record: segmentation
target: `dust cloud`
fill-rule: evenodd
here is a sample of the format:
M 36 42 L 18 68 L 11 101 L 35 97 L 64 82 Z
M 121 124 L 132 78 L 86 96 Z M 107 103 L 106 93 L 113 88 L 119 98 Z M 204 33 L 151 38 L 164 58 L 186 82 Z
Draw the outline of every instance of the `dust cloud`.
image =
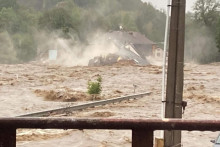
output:
M 1 43 L 0 50 L 0 62 L 3 63 L 8 63 L 13 62 L 17 60 L 16 57 L 16 52 L 13 45 L 12 41 L 8 33 L 9 32 L 1 32 L 0 35 L 0 45 Z
M 216 61 L 217 57 L 219 54 L 218 50 L 216 46 L 215 38 L 212 36 L 214 36 L 210 30 L 206 27 L 204 26 L 197 29 L 193 29 L 195 30 L 190 29 L 189 31 L 191 31 L 186 35 L 191 35 L 186 39 L 185 48 L 185 59 L 187 62 L 200 63 L 207 63 L 211 62 Z
M 48 51 L 53 49 L 57 50 L 58 54 L 57 59 L 56 61 L 52 61 L 53 63 L 66 66 L 84 66 L 88 65 L 89 60 L 95 57 L 96 56 L 104 56 L 110 53 L 114 53 L 118 51 L 118 48 L 112 43 L 107 41 L 104 33 L 100 31 L 92 35 L 87 39 L 89 43 L 90 44 L 86 43 L 80 42 L 76 39 L 72 38 L 74 37 L 68 39 L 60 37 L 56 34 L 47 35 L 44 33 L 39 34 L 40 37 L 38 37 L 39 41 L 38 40 L 39 44 L 38 50 L 39 60 L 45 61 L 48 60 Z

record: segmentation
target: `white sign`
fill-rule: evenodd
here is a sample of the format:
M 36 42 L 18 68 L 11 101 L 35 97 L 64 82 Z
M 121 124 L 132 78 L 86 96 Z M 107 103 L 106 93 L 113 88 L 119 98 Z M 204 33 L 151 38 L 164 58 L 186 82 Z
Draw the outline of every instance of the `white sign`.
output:
M 57 58 L 57 50 L 49 50 L 49 60 L 56 60 Z

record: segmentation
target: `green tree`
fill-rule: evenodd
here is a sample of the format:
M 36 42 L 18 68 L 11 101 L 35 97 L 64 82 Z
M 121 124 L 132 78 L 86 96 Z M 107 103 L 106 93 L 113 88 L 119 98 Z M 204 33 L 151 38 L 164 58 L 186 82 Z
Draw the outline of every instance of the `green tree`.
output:
M 18 21 L 16 12 L 12 9 L 14 8 L 3 8 L 0 12 L 0 30 L 3 31 L 7 30 L 9 32 L 13 32 L 13 31 L 15 28 L 17 23 L 16 22 Z
M 13 38 L 14 46 L 16 50 L 17 54 L 17 59 L 18 59 L 23 62 L 31 61 L 32 60 L 36 57 L 37 53 L 37 45 L 32 35 L 27 33 L 26 34 L 18 33 L 19 34 L 15 34 L 11 37 Z
M 211 32 L 213 37 L 211 38 L 216 38 L 216 45 L 219 49 L 220 47 L 220 34 L 219 27 L 220 23 L 217 21 L 219 21 L 220 13 L 219 11 L 220 7 L 220 2 L 216 0 L 197 0 L 194 6 L 194 17 L 197 23 L 200 23 L 205 25 Z
M 97 76 L 99 77 L 96 79 L 97 82 L 88 81 L 88 85 L 87 90 L 88 88 L 88 93 L 92 95 L 93 94 L 100 94 L 102 90 L 102 85 L 101 87 L 102 80 L 101 76 Z
M 162 42 L 164 38 L 165 26 L 165 19 L 166 17 L 164 13 L 154 8 L 151 4 L 145 3 L 138 9 L 136 20 L 136 24 L 139 31 L 144 34 L 150 39 L 155 41 L 156 42 Z
M 187 13 L 186 16 L 186 22 L 185 41 L 185 60 L 187 61 L 191 61 L 204 64 L 216 61 L 218 61 L 218 49 L 216 48 L 215 35 L 215 34 L 210 27 L 206 26 L 204 23 L 198 22 L 199 21 L 195 20 L 194 13 Z
M 52 9 L 45 12 L 41 18 L 40 16 L 39 23 L 40 29 L 47 29 L 52 31 L 55 30 L 63 30 L 63 32 L 68 33 L 70 29 L 72 29 L 78 32 L 80 24 L 80 11 L 79 9 L 73 2 L 69 1 L 66 1 L 58 3 L 56 7 Z
M 1 32 L 7 32 L 11 42 L 12 43 L 10 47 L 6 48 L 5 46 L 4 48 L 5 52 L 4 54 L 7 58 L 3 60 L 9 59 L 7 61 L 11 61 L 12 57 L 11 59 L 7 57 L 7 52 L 13 52 L 11 51 L 12 49 L 16 52 L 9 57 L 11 57 L 15 56 L 16 57 L 12 60 L 16 59 L 16 61 L 20 61 L 24 62 L 29 61 L 35 58 L 36 54 L 36 48 L 37 50 L 36 44 L 33 37 L 34 28 L 37 26 L 38 18 L 39 14 L 34 11 L 30 9 L 16 8 L 18 9 L 10 8 L 3 8 L 0 12 L 0 28 Z M 6 44 L 6 46 L 10 46 L 7 43 Z M 7 40 L 6 42 L 8 42 L 8 38 Z M 4 45 L 5 44 L 1 45 L 4 46 Z
M 26 9 L 20 8 L 22 9 L 16 9 L 16 10 L 12 8 L 3 8 L 0 12 L 0 30 L 6 30 L 11 34 L 19 32 L 28 32 L 33 28 L 37 26 L 38 19 L 39 17 L 39 13 L 30 9 Z
M 217 23 L 219 16 L 220 16 L 218 10 L 220 7 L 220 2 L 216 0 L 197 0 L 194 6 L 194 14 L 195 14 L 194 16 L 196 21 L 204 23 L 206 26 L 211 27 L 215 27 Z
M 0 10 L 3 8 L 16 8 L 17 6 L 16 0 L 0 0 Z

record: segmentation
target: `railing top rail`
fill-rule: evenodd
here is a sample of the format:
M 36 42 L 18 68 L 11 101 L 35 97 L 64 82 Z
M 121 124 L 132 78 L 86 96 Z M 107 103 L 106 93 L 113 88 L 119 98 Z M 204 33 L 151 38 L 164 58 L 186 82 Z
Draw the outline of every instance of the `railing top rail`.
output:
M 140 130 L 144 130 L 142 129 L 149 130 L 186 130 L 193 131 L 191 130 L 200 131 L 220 131 L 220 120 L 195 120 L 173 119 L 86 119 L 64 118 L 44 118 L 40 117 L 30 118 L 15 117 L 11 118 L 0 118 L 0 129 L 11 128 L 28 128 L 35 129 L 33 128 L 50 129 L 116 129 L 121 130 L 125 129 Z
M 49 116 L 54 113 L 56 114 L 60 114 L 68 112 L 72 112 L 73 111 L 85 109 L 91 107 L 100 106 L 98 105 L 103 105 L 111 103 L 119 102 L 123 100 L 127 100 L 141 97 L 148 95 L 152 94 L 150 93 L 152 92 L 143 92 L 145 93 L 133 94 L 135 95 L 130 95 L 119 97 L 103 100 L 96 101 L 90 102 L 83 104 L 81 104 L 73 106 L 62 108 L 53 109 L 44 111 L 31 113 L 18 116 L 19 117 L 38 117 Z

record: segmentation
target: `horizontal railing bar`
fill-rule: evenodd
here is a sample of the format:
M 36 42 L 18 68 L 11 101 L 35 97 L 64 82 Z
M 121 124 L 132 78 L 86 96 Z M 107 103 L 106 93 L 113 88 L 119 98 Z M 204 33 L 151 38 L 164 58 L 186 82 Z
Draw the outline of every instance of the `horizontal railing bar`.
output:
M 37 128 L 42 129 L 112 129 L 121 130 L 125 129 L 138 130 L 186 130 L 190 131 L 194 130 L 201 131 L 220 131 L 220 120 L 194 120 L 172 119 L 86 119 L 64 118 L 47 118 L 43 117 L 39 118 L 35 117 L 36 118 L 18 117 L 15 117 L 11 118 L 0 118 L 0 129 L 11 128 L 26 128 L 33 129 Z
M 27 114 L 21 115 L 16 117 L 41 117 L 50 116 L 52 114 L 63 114 L 63 113 L 75 111 L 84 109 L 97 106 L 104 105 L 112 103 L 120 102 L 120 101 L 132 99 L 143 97 L 151 94 L 151 92 L 144 92 L 146 93 L 134 94 L 136 95 L 131 95 L 120 97 L 115 98 L 111 99 L 103 100 L 92 102 L 91 102 L 84 104 L 77 105 L 69 107 L 61 108 L 60 108 L 49 110 L 38 112 Z

